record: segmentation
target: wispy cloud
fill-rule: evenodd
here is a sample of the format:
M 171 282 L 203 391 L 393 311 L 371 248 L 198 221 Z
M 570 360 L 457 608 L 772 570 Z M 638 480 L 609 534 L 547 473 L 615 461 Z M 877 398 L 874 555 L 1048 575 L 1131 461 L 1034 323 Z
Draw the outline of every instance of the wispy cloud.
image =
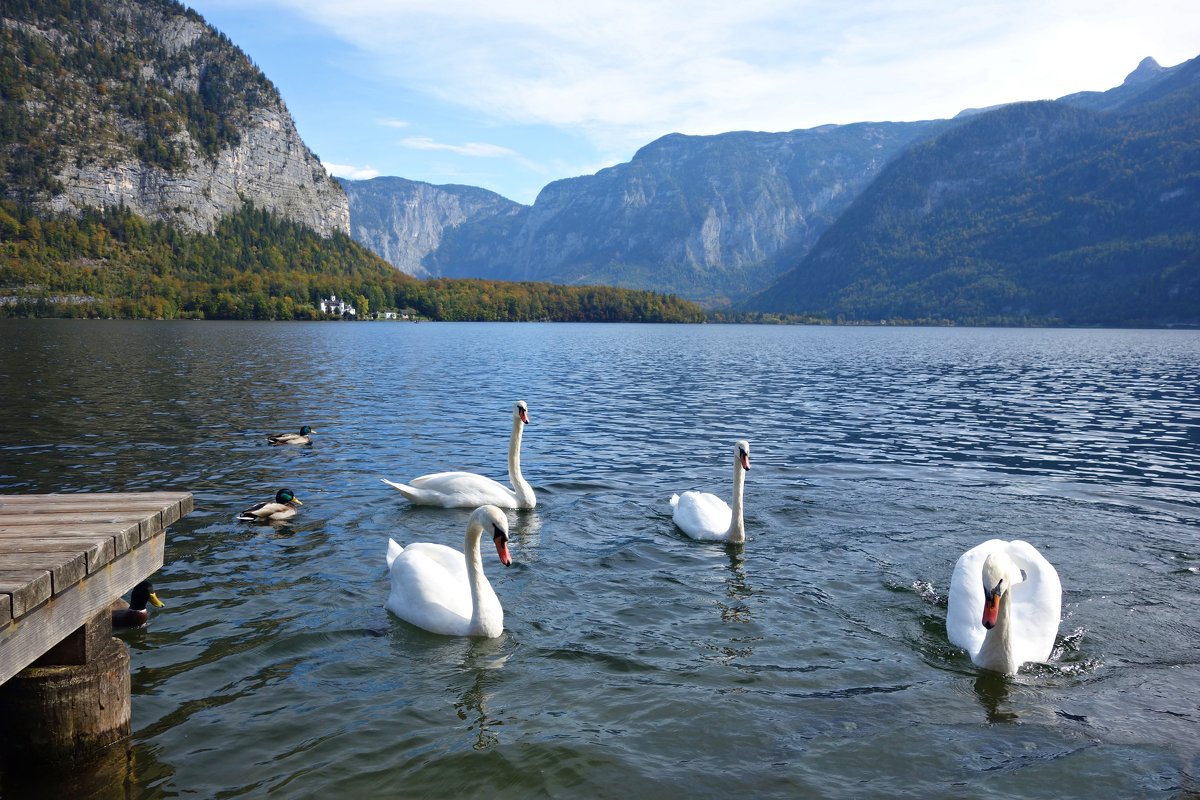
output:
M 831 122 L 949 116 L 963 107 L 1046 97 L 1115 85 L 1147 54 L 1170 64 L 1196 55 L 1200 21 L 1192 0 L 986 0 L 966 6 L 938 0 L 844 2 L 840 0 L 607 0 L 603 3 L 562 3 L 555 0 L 456 0 L 282 0 L 370 56 L 374 69 L 398 84 L 468 110 L 492 124 L 546 124 L 586 135 L 602 149 L 674 131 L 702 134 L 741 129 L 782 130 Z M 1150 44 L 1173 52 L 1149 52 Z
M 516 152 L 508 148 L 492 144 L 476 142 L 469 142 L 459 145 L 439 142 L 427 137 L 410 137 L 399 142 L 403 146 L 411 149 L 449 152 L 459 155 L 473 157 L 519 157 Z
M 357 167 L 349 165 L 343 165 L 326 162 L 322 162 L 325 169 L 332 175 L 339 177 L 355 180 L 365 180 L 378 177 L 380 173 L 377 169 L 370 167 Z
M 381 119 L 377 122 L 382 126 L 401 129 L 409 127 L 411 123 L 407 121 L 395 119 Z

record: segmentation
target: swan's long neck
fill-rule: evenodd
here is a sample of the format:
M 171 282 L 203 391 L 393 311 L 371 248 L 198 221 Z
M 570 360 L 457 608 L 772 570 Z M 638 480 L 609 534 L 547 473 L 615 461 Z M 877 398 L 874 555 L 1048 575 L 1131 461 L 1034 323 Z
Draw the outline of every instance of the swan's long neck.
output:
M 508 471 L 510 483 L 513 487 L 521 506 L 525 508 L 533 508 L 536 501 L 532 488 L 524 478 L 521 472 L 520 453 L 524 424 L 518 415 L 514 415 L 508 455 Z
M 1008 674 L 1015 673 L 1020 666 L 1015 657 L 1011 635 L 1013 630 L 1010 593 L 1006 591 L 1002 596 L 995 625 L 986 633 L 976 661 L 979 666 Z
M 732 502 L 732 516 L 728 539 L 731 542 L 745 542 L 745 529 L 743 517 L 743 499 L 745 479 L 745 471 L 742 467 L 739 457 L 735 456 L 734 466 Z
M 483 531 L 483 527 L 473 519 L 468 526 L 464 542 L 464 550 L 472 607 L 472 613 L 470 627 L 473 632 L 478 632 L 483 626 L 485 587 L 491 588 L 483 573 L 482 558 L 480 548 L 480 542 Z

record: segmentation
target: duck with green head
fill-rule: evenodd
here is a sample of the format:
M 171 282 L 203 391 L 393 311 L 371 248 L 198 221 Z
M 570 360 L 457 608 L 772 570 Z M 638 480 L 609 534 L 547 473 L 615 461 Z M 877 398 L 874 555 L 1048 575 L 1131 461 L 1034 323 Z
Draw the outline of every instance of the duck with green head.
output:
M 149 619 L 148 603 L 160 608 L 165 605 L 156 595 L 150 582 L 144 580 L 133 588 L 128 606 L 121 600 L 114 601 L 110 609 L 113 629 L 137 628 L 145 624 Z
M 297 509 L 302 503 L 290 489 L 281 489 L 277 493 L 273 502 L 262 502 L 244 510 L 236 517 L 240 521 L 263 522 L 288 520 L 296 515 Z
M 311 434 L 316 433 L 308 425 L 304 425 L 300 429 L 299 433 L 287 433 L 269 436 L 267 437 L 267 441 L 272 445 L 306 445 L 311 444 Z

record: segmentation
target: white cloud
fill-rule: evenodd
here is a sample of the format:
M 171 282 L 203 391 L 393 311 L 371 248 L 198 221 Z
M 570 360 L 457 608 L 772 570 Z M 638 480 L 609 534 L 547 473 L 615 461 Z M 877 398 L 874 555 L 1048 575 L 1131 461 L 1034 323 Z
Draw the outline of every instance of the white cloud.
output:
M 399 142 L 402 146 L 412 149 L 450 152 L 459 155 L 474 157 L 516 157 L 517 155 L 513 150 L 501 146 L 476 142 L 470 142 L 459 145 L 439 142 L 427 137 L 410 137 Z
M 1167 66 L 1197 55 L 1200 19 L 1193 0 L 992 0 L 966 4 L 935 0 L 737 0 L 607 0 L 601 3 L 564 3 L 559 0 L 436 0 L 282 0 L 369 56 L 375 70 L 399 85 L 470 111 L 482 124 L 548 125 L 584 134 L 600 149 L 617 150 L 671 131 L 706 135 L 736 129 L 783 130 L 832 122 L 950 116 L 964 108 L 1115 86 L 1148 54 Z M 428 144 L 429 148 L 487 156 L 486 146 Z
M 321 162 L 325 169 L 332 175 L 348 179 L 357 180 L 364 180 L 373 178 L 379 176 L 380 172 L 376 169 L 371 167 L 356 167 L 349 165 L 343 165 L 326 162 Z

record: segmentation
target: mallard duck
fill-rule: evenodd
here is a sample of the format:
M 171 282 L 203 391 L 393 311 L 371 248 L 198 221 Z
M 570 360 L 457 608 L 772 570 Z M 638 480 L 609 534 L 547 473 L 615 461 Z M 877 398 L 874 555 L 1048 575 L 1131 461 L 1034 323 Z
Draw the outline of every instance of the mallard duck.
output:
M 149 620 L 148 602 L 156 607 L 164 606 L 148 581 L 143 581 L 133 588 L 129 604 L 125 604 L 123 600 L 118 599 L 110 606 L 113 629 L 141 627 Z
M 270 445 L 284 445 L 288 444 L 299 445 L 306 445 L 311 443 L 310 434 L 316 433 L 307 424 L 300 428 L 299 434 L 291 433 L 286 433 L 266 437 Z
M 296 515 L 296 508 L 303 504 L 290 489 L 282 489 L 277 492 L 274 502 L 265 502 L 259 503 L 241 512 L 236 518 L 240 521 L 280 521 L 289 519 Z

